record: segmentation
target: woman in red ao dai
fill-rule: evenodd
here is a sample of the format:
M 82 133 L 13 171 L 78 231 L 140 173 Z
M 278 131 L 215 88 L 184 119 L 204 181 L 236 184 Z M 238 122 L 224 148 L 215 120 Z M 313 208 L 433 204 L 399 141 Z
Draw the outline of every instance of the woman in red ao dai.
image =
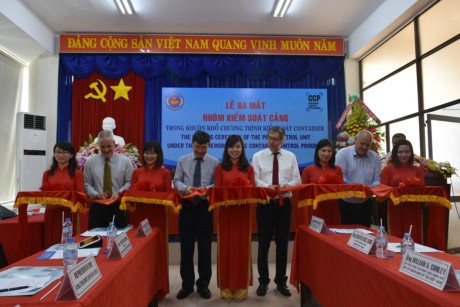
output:
M 217 210 L 218 244 L 218 285 L 220 289 L 222 298 L 227 301 L 232 301 L 233 299 L 238 302 L 246 299 L 249 286 L 252 282 L 251 241 L 251 234 L 252 206 L 246 205 L 231 205 L 227 206 L 221 206 Z M 254 170 L 246 158 L 243 140 L 239 135 L 231 135 L 226 142 L 224 151 L 222 161 L 216 168 L 215 173 L 216 187 L 229 186 L 254 186 Z

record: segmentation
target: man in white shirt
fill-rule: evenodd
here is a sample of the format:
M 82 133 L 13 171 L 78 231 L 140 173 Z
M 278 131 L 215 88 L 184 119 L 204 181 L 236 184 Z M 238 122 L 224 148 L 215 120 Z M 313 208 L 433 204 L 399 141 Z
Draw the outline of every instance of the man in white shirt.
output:
M 129 189 L 131 185 L 131 177 L 133 169 L 130 159 L 123 155 L 114 153 L 115 145 L 113 135 L 110 131 L 102 130 L 98 135 L 98 144 L 100 148 L 100 154 L 89 157 L 84 166 L 84 180 L 85 192 L 90 198 L 99 200 L 106 199 L 117 199 L 123 191 Z M 115 214 L 115 224 L 117 228 L 126 227 L 127 221 L 125 213 L 119 209 L 120 202 L 117 201 L 108 206 L 96 203 L 91 204 L 89 215 L 89 228 L 102 227 L 107 227 Z
M 348 184 L 357 183 L 373 187 L 380 184 L 380 177 L 381 169 L 379 157 L 374 151 L 369 150 L 373 137 L 372 133 L 366 130 L 363 130 L 357 133 L 355 140 L 355 145 L 343 148 L 336 153 L 336 164 L 342 168 L 344 178 L 344 182 Z M 340 199 L 339 203 L 341 215 L 341 224 L 358 224 L 370 227 L 372 220 L 372 199 L 348 198 L 350 199 Z
M 282 203 L 279 196 L 269 200 L 269 204 L 258 204 L 256 209 L 258 229 L 258 257 L 259 285 L 256 292 L 257 296 L 265 296 L 267 292 L 269 283 L 268 256 L 271 238 L 275 233 L 276 253 L 276 273 L 274 281 L 277 286 L 277 290 L 284 296 L 291 296 L 290 291 L 286 284 L 287 280 L 286 272 L 288 245 L 290 229 L 292 208 L 291 203 L 291 192 L 280 195 L 282 196 Z M 286 138 L 286 134 L 283 128 L 279 126 L 273 126 L 268 133 L 268 148 L 255 153 L 252 160 L 252 165 L 254 169 L 256 186 L 274 189 L 284 188 L 299 185 L 301 181 L 297 160 L 294 154 L 281 148 L 284 143 Z

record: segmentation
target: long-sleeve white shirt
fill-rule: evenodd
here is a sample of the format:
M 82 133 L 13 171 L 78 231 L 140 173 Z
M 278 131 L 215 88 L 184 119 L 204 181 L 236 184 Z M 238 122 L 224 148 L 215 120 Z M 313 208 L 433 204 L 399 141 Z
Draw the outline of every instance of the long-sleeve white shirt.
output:
M 273 172 L 273 162 L 274 156 L 270 149 L 267 148 L 254 154 L 252 161 L 252 165 L 254 169 L 255 183 L 257 187 L 267 187 L 273 184 L 272 182 Z M 296 157 L 292 152 L 282 149 L 278 153 L 279 177 L 279 186 L 287 185 L 290 186 L 295 186 L 301 184 L 301 178 Z M 289 192 L 282 195 L 284 197 L 291 197 L 292 193 Z

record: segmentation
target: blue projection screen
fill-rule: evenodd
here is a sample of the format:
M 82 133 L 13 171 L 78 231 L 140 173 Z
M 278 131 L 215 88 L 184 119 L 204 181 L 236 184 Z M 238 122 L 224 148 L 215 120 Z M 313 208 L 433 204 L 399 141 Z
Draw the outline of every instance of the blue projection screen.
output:
M 328 138 L 327 97 L 327 89 L 257 89 L 225 88 L 162 88 L 162 148 L 164 152 L 164 165 L 169 168 L 175 168 L 178 160 L 181 156 L 193 152 L 192 136 L 196 130 L 203 130 L 211 134 L 211 141 L 208 153 L 221 160 L 227 137 L 233 134 L 238 134 L 244 139 L 247 158 L 251 161 L 254 153 L 267 147 L 267 133 L 271 126 L 282 126 L 286 131 L 287 137 L 283 148 L 295 153 L 300 167 L 302 168 L 313 163 L 313 157 L 316 143 L 321 139 Z

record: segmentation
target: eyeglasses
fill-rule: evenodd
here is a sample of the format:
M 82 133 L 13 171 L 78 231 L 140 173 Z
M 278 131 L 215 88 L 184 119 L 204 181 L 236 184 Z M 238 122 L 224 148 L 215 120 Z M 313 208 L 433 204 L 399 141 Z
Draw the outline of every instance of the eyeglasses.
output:
M 157 155 L 157 153 L 155 152 L 147 151 L 143 153 L 144 155 L 148 156 Z
M 67 151 L 57 151 L 53 153 L 57 156 L 63 156 L 68 155 L 71 153 Z
M 268 140 L 271 141 L 277 142 L 281 141 L 281 138 L 273 137 L 268 137 Z

